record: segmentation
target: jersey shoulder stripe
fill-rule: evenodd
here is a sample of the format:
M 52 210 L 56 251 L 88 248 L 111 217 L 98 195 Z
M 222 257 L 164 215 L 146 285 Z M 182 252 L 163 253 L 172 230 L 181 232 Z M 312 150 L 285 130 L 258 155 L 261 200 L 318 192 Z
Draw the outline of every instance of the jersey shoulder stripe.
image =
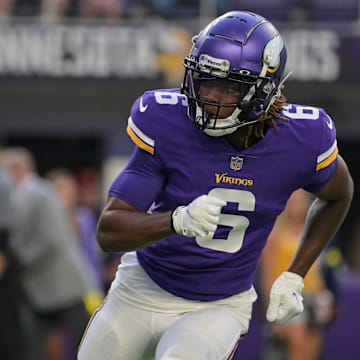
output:
M 330 165 L 336 158 L 338 154 L 338 152 L 337 141 L 335 140 L 329 149 L 328 149 L 317 157 L 317 162 L 316 171 L 318 171 Z
M 145 134 L 137 127 L 133 121 L 131 115 L 128 119 L 128 124 L 126 129 L 127 133 L 131 139 L 138 147 L 147 152 L 153 155 L 155 150 L 155 140 L 151 138 Z

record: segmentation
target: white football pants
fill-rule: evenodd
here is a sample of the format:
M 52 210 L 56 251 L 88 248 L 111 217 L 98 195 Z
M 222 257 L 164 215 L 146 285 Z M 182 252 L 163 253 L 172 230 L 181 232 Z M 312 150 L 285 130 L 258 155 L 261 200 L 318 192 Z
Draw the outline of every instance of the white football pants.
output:
M 152 312 L 135 307 L 119 300 L 110 298 L 93 318 L 84 336 L 78 355 L 78 360 L 144 360 L 148 359 L 167 360 L 218 360 L 227 359 L 235 346 L 241 335 L 247 332 L 248 323 L 242 324 L 236 315 L 224 307 L 212 307 L 183 314 L 175 314 Z
M 118 275 L 102 307 L 94 314 L 84 335 L 78 354 L 78 360 L 206 360 L 224 360 L 228 359 L 240 338 L 247 333 L 252 311 L 252 306 L 257 297 L 254 288 L 245 292 L 227 299 L 209 302 L 196 302 L 178 298 L 157 287 L 139 266 L 132 266 L 131 271 L 131 276 L 126 280 L 128 268 L 122 269 L 120 281 Z M 138 285 L 142 289 L 141 294 L 146 294 L 146 298 L 139 300 L 140 296 L 135 298 Z M 179 309 L 173 310 L 179 302 L 184 309 L 180 311 Z M 127 286 L 132 285 L 132 289 L 124 286 L 124 280 Z M 127 294 L 131 294 L 130 300 Z

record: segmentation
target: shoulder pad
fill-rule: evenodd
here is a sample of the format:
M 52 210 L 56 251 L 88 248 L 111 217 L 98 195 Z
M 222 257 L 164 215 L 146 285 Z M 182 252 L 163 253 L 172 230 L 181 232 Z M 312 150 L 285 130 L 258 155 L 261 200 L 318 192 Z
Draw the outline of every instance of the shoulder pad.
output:
M 134 143 L 140 148 L 152 154 L 155 152 L 155 141 L 161 134 L 172 132 L 175 120 L 179 115 L 179 111 L 184 111 L 184 106 L 186 106 L 185 95 L 180 94 L 179 89 L 166 89 L 162 90 L 152 90 L 146 92 L 134 102 L 128 121 L 127 132 Z M 172 130 L 166 130 L 166 128 L 171 126 Z
M 285 107 L 283 114 L 288 117 L 295 132 L 305 140 L 306 144 L 315 151 L 316 157 L 316 172 L 330 165 L 336 159 L 338 152 L 336 137 L 336 130 L 335 125 L 330 116 L 321 108 L 296 104 L 290 104 Z
M 155 128 L 154 120 L 156 117 L 156 104 L 154 98 L 153 91 L 146 92 L 140 97 L 135 101 L 131 109 L 130 115 L 128 119 L 127 132 L 132 141 L 140 148 L 146 151 L 151 154 L 154 154 L 156 129 Z

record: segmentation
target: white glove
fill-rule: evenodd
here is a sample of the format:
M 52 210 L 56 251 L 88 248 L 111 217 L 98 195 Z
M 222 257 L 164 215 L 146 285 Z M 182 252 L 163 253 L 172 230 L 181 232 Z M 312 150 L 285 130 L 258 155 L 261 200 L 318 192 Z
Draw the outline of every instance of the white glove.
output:
M 266 315 L 267 320 L 270 322 L 276 321 L 278 323 L 283 323 L 289 320 L 303 311 L 303 298 L 301 294 L 304 284 L 303 278 L 299 275 L 291 272 L 283 272 L 275 281 L 271 289 L 270 296 L 270 300 Z
M 189 237 L 194 237 L 199 236 L 203 237 L 208 236 L 213 236 L 219 221 L 221 210 L 226 204 L 226 201 L 221 200 L 221 199 L 206 195 L 202 195 L 193 200 L 191 203 L 186 206 L 180 206 L 175 209 L 172 214 L 172 226 L 176 233 Z

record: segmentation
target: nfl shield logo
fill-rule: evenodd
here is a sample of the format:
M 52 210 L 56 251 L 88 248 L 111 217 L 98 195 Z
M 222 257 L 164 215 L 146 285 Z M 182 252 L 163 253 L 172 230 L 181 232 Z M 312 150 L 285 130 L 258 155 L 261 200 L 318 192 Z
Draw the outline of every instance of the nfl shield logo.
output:
M 235 171 L 241 170 L 243 165 L 243 161 L 244 159 L 238 156 L 232 156 L 230 162 L 230 168 Z

